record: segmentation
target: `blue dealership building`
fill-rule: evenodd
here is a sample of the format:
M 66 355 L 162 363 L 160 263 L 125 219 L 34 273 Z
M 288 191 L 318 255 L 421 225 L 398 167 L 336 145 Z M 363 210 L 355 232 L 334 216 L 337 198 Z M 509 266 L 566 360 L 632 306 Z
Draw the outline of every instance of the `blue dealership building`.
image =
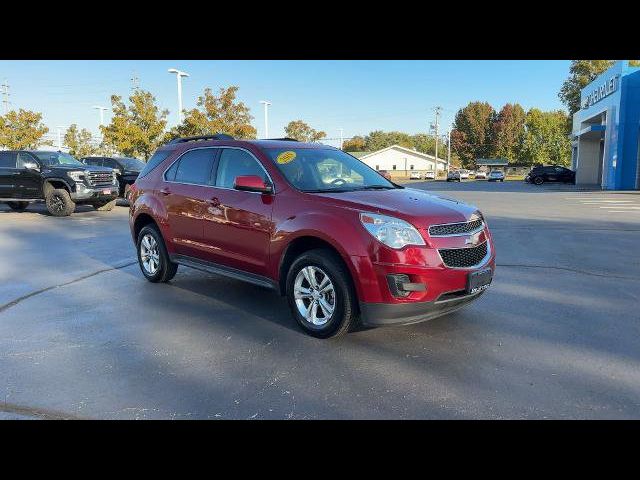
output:
M 610 190 L 629 190 L 640 189 L 640 67 L 630 67 L 628 59 L 617 62 L 581 91 L 581 109 L 573 115 L 572 142 L 572 166 L 576 173 L 576 184 L 584 186 L 592 186 Z

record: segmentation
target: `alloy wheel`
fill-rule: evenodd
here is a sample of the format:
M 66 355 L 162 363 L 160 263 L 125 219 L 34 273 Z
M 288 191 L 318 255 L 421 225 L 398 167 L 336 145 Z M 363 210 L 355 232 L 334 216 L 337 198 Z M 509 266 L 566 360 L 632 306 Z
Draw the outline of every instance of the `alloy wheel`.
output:
M 146 234 L 142 239 L 140 246 L 140 256 L 143 268 L 148 275 L 155 275 L 160 266 L 160 260 L 158 244 L 155 238 L 151 234 Z
M 294 298 L 298 311 L 305 321 L 315 326 L 322 326 L 328 323 L 331 319 L 335 309 L 336 303 L 335 288 L 328 275 L 321 268 L 314 266 L 306 266 L 299 271 L 294 282 Z

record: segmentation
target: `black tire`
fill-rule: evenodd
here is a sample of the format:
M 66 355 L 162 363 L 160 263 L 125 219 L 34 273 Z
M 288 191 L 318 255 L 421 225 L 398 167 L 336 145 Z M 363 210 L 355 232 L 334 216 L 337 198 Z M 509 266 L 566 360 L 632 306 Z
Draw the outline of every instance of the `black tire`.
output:
M 154 283 L 162 283 L 167 282 L 174 278 L 178 269 L 178 265 L 170 261 L 163 238 L 156 225 L 147 225 L 141 229 L 136 242 L 137 255 L 140 268 L 146 279 Z M 152 273 L 147 271 L 143 263 L 141 252 L 141 245 L 146 235 L 152 236 L 157 244 L 157 251 L 159 258 L 159 265 L 156 271 Z
M 106 202 L 95 202 L 92 204 L 94 208 L 98 211 L 112 211 L 115 206 L 117 201 L 118 200 L 114 199 L 113 200 Z
M 7 202 L 7 204 L 12 210 L 17 211 L 23 211 L 26 209 L 29 204 L 29 202 Z
M 59 217 L 71 215 L 75 209 L 75 204 L 72 200 L 67 190 L 63 189 L 52 189 L 47 194 L 45 198 L 47 209 L 51 215 Z
M 314 249 L 301 254 L 293 263 L 288 272 L 286 282 L 286 295 L 293 316 L 302 329 L 308 334 L 317 338 L 329 338 L 341 336 L 348 332 L 356 322 L 358 317 L 356 297 L 349 272 L 338 255 L 329 249 Z M 299 311 L 294 294 L 294 287 L 297 275 L 304 268 L 309 266 L 317 267 L 328 276 L 334 288 L 334 310 L 329 320 L 323 325 L 314 325 L 305 319 Z
M 533 183 L 536 185 L 541 185 L 545 182 L 544 181 L 543 177 L 537 176 L 533 179 Z

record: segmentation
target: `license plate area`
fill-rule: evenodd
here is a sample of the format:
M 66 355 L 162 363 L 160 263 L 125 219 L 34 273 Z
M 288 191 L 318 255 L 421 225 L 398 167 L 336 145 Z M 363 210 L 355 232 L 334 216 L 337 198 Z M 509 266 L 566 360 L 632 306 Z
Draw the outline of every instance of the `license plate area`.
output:
M 111 189 L 103 189 L 102 192 L 105 195 L 110 195 L 111 193 Z
M 492 281 L 493 272 L 491 268 L 489 268 L 476 272 L 469 273 L 467 279 L 467 290 L 466 288 L 468 294 L 473 294 L 488 288 Z

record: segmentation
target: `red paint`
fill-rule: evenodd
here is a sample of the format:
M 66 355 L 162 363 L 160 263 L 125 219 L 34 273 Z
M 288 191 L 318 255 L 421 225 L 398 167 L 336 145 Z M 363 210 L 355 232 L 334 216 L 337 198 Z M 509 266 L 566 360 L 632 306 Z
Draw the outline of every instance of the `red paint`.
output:
M 292 188 L 260 147 L 261 141 L 201 141 L 194 144 L 182 144 L 157 167 L 144 177 L 137 180 L 131 194 L 130 223 L 133 234 L 136 219 L 142 214 L 150 215 L 159 226 L 170 253 L 182 253 L 268 277 L 279 282 L 281 260 L 291 242 L 300 237 L 315 237 L 328 243 L 339 253 L 351 273 L 359 301 L 370 302 L 398 303 L 435 300 L 441 293 L 465 289 L 468 270 L 451 269 L 443 265 L 437 248 L 463 248 L 469 236 L 432 238 L 428 234 L 429 225 L 467 221 L 477 210 L 472 206 L 417 190 L 404 189 L 334 193 L 304 193 Z M 241 176 L 236 178 L 235 189 L 177 184 L 163 181 L 162 174 L 179 155 L 192 148 L 233 146 L 247 149 L 260 161 L 273 181 L 273 192 L 241 191 L 237 187 L 259 190 L 269 187 L 259 176 Z M 426 246 L 408 246 L 398 250 L 387 247 L 371 236 L 360 223 L 359 215 L 362 211 L 385 214 L 403 219 L 416 227 L 425 240 Z M 388 273 L 403 273 L 409 275 L 412 282 L 428 284 L 426 292 L 413 292 L 406 298 L 396 298 L 391 295 L 385 277 Z M 486 226 L 476 241 L 488 241 L 492 254 L 487 266 L 495 268 L 495 252 L 490 232 Z M 291 143 L 281 142 L 284 149 Z M 281 146 L 271 141 L 270 147 Z

